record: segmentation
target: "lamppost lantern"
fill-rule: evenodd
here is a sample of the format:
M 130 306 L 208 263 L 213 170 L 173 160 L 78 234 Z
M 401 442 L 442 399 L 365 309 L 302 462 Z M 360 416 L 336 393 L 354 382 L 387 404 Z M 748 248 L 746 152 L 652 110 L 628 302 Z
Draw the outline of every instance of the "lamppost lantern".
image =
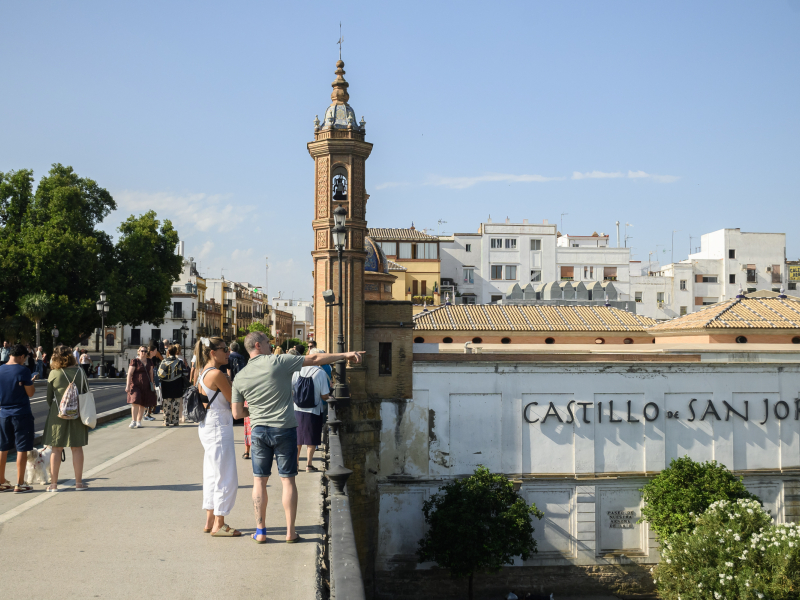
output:
M 104 303 L 106 302 L 107 298 L 107 296 L 105 292 L 103 291 L 101 291 L 100 296 L 100 301 Z
M 333 228 L 332 232 L 334 240 L 334 246 L 338 249 L 343 249 L 345 245 L 347 232 L 346 226 L 337 226 Z
M 344 206 L 339 206 L 333 211 L 334 223 L 335 227 L 345 227 L 345 225 L 347 214 L 347 210 Z

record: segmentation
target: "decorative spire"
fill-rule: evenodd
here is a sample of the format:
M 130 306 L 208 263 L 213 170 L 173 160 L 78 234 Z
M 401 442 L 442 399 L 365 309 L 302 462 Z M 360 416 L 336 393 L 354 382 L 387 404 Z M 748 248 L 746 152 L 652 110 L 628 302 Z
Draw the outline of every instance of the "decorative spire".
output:
M 786 299 L 787 297 L 783 285 L 782 285 L 780 289 L 780 292 L 778 298 L 782 299 Z
M 349 95 L 347 91 L 349 84 L 345 81 L 344 76 L 345 72 L 343 68 L 345 63 L 340 59 L 336 64 L 337 68 L 335 72 L 337 76 L 336 80 L 331 84 L 334 89 L 331 95 L 332 104 L 346 104 L 349 99 Z
M 739 288 L 738 293 L 736 296 L 737 299 L 741 299 L 745 297 L 743 291 L 741 284 L 740 284 Z

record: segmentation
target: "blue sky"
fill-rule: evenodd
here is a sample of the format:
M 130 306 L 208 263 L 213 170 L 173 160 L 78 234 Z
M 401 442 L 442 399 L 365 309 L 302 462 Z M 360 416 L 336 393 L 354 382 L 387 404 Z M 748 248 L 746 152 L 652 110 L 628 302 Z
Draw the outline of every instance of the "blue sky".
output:
M 111 191 L 121 208 L 106 221 L 112 231 L 125 216 L 152 208 L 175 225 L 205 274 L 264 284 L 264 256 L 270 256 L 270 293 L 308 297 L 311 293 L 313 165 L 305 146 L 313 137 L 313 119 L 328 107 L 338 49 L 339 21 L 343 21 L 343 55 L 353 110 L 365 118 L 373 152 L 367 163 L 368 219 L 370 226 L 433 228 L 435 232 L 474 231 L 485 218 L 560 222 L 567 234 L 614 233 L 614 221 L 630 222 L 634 259 L 646 260 L 652 250 L 669 260 L 671 231 L 675 233 L 675 260 L 684 259 L 701 234 L 726 227 L 787 233 L 787 257 L 800 259 L 800 233 L 788 227 L 800 217 L 800 0 L 753 2 L 534 2 L 387 3 L 139 2 L 3 2 L 0 26 L 3 92 L 0 96 L 0 171 L 31 167 L 41 177 L 54 161 L 69 165 Z

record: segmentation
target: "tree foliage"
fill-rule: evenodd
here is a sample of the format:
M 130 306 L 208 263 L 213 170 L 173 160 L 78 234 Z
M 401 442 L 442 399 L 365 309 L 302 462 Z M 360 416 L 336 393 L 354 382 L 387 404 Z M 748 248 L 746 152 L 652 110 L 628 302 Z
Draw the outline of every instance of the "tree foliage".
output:
M 107 322 L 137 324 L 143 321 L 160 322 L 168 305 L 171 284 L 180 274 L 181 258 L 174 255 L 178 237 L 168 220 L 159 225 L 154 213 L 130 218 L 121 225 L 119 241 L 114 245 L 111 236 L 97 227 L 117 206 L 110 193 L 91 179 L 81 177 L 70 167 L 55 163 L 33 192 L 33 173 L 30 169 L 0 173 L 0 270 L 3 274 L 3 284 L 0 288 L 0 311 L 8 339 L 22 339 L 27 330 L 21 322 L 20 299 L 31 294 L 45 294 L 50 300 L 50 308 L 40 323 L 47 330 L 57 324 L 61 343 L 75 344 L 101 324 L 95 305 L 101 290 L 107 291 L 111 309 Z
M 758 497 L 747 491 L 741 478 L 737 478 L 724 466 L 714 461 L 699 463 L 686 456 L 671 461 L 670 465 L 645 485 L 640 491 L 645 502 L 642 512 L 642 520 L 646 520 L 661 539 L 681 531 L 690 531 L 695 525 L 695 515 L 701 514 L 715 501 L 745 499 L 759 501 Z
M 37 338 L 36 340 L 37 346 L 40 342 L 40 326 L 41 322 L 50 310 L 52 303 L 50 297 L 44 292 L 28 294 L 20 298 L 18 305 L 21 314 L 36 324 Z
M 543 514 L 534 504 L 528 505 L 505 476 L 491 473 L 487 467 L 479 466 L 473 475 L 449 483 L 423 504 L 424 517 L 429 529 L 419 544 L 417 554 L 419 562 L 433 561 L 450 570 L 453 577 L 469 577 L 469 597 L 472 598 L 472 581 L 475 574 L 481 571 L 498 571 L 503 565 L 512 564 L 517 555 L 526 561 L 536 550 L 532 517 L 542 518 Z
M 255 321 L 248 326 L 247 331 L 248 333 L 257 331 L 266 334 L 270 339 L 274 339 L 274 336 L 270 332 L 268 327 L 261 322 Z

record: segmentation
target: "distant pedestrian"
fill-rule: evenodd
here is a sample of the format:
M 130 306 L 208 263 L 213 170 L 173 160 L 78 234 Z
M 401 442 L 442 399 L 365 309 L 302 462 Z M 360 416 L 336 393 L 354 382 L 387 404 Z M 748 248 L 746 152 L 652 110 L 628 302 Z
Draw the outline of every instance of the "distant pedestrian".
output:
M 177 356 L 178 348 L 175 344 L 168 348 L 168 355 L 161 363 L 158 370 L 158 376 L 160 381 L 162 397 L 162 407 L 164 415 L 164 423 L 166 427 L 179 425 L 180 410 L 181 402 L 184 390 L 182 364 Z
M 51 462 L 51 484 L 46 490 L 50 492 L 58 492 L 58 476 L 61 463 L 61 451 L 68 446 L 71 450 L 77 491 L 88 490 L 87 484 L 82 480 L 84 461 L 83 447 L 87 445 L 89 428 L 79 419 L 64 419 L 59 416 L 59 404 L 70 383 L 74 383 L 80 395 L 89 391 L 88 381 L 83 372 L 78 366 L 68 346 L 57 346 L 53 352 L 46 399 L 49 406 L 49 411 L 45 425 L 43 444 L 52 447 Z
M 0 367 L 0 492 L 11 491 L 22 493 L 31 491 L 32 487 L 25 484 L 24 478 L 28 454 L 33 448 L 34 436 L 34 418 L 31 411 L 30 398 L 34 393 L 34 382 L 36 376 L 32 377 L 28 369 L 22 364 L 26 356 L 27 350 L 21 344 L 10 348 L 8 361 Z M 5 471 L 8 454 L 13 448 L 17 451 L 17 482 L 15 487 L 5 478 Z
M 266 543 L 265 515 L 267 503 L 267 483 L 272 473 L 272 463 L 277 458 L 277 468 L 282 484 L 282 501 L 286 516 L 287 527 L 285 542 L 296 543 L 300 538 L 295 529 L 298 496 L 295 479 L 297 475 L 297 424 L 292 401 L 292 375 L 306 366 L 319 366 L 344 359 L 360 363 L 362 352 L 352 352 L 341 354 L 315 354 L 307 356 L 273 356 L 268 337 L 263 332 L 250 332 L 245 339 L 245 347 L 250 356 L 248 367 L 240 373 L 233 385 L 232 398 L 233 416 L 237 418 L 249 414 L 252 421 L 252 463 L 254 479 L 253 496 L 257 529 L 252 538 L 259 543 Z M 249 406 L 246 412 L 243 406 L 245 400 Z
M 34 358 L 34 353 L 31 347 L 27 345 L 26 350 L 26 355 L 24 364 L 29 370 L 32 375 L 36 372 L 36 362 Z
M 313 350 L 317 349 L 317 345 L 316 341 L 312 340 L 308 343 L 309 353 L 311 353 L 314 351 Z
M 283 349 L 279 346 L 277 346 L 274 351 L 274 355 L 280 355 L 284 354 Z
M 237 341 L 230 344 L 229 363 L 229 367 L 228 372 L 232 381 L 235 380 L 235 376 L 247 365 L 248 358 L 241 354 L 240 353 L 240 347 Z
M 158 370 L 163 359 L 163 355 L 156 342 L 150 341 L 148 356 L 153 365 L 153 380 L 156 396 L 156 405 L 152 407 L 148 407 L 143 419 L 147 421 L 156 421 L 152 414 L 157 414 L 160 410 L 163 397 L 161 392 L 160 381 L 158 375 Z
M 295 372 L 292 377 L 293 395 L 295 403 L 294 407 L 297 429 L 298 471 L 301 449 L 304 444 L 307 448 L 306 472 L 319 471 L 313 464 L 313 456 L 317 446 L 321 444 L 323 423 L 323 406 L 330 397 L 329 378 L 321 366 L 304 366 L 299 372 Z M 297 405 L 299 385 L 303 378 L 310 378 L 313 389 L 314 407 L 302 408 Z M 318 351 L 309 355 L 319 355 Z
M 79 346 L 75 346 L 73 353 L 76 363 L 79 363 L 80 355 L 81 355 L 81 351 Z
M 194 348 L 199 373 L 197 386 L 201 395 L 208 399 L 206 418 L 198 425 L 198 434 L 204 449 L 203 480 L 203 507 L 206 511 L 206 522 L 204 531 L 215 537 L 240 537 L 242 533 L 225 524 L 225 517 L 231 512 L 236 500 L 238 488 L 238 477 L 236 464 L 231 401 L 231 382 L 218 368 L 228 362 L 228 347 L 221 337 L 202 337 Z
M 10 357 L 10 347 L 7 341 L 3 341 L 3 346 L 0 350 L 0 364 L 5 364 L 9 361 Z
M 36 352 L 35 358 L 36 362 L 36 372 L 41 379 L 44 375 L 44 360 L 45 354 L 42 346 L 38 346 Z
M 131 360 L 127 373 L 127 380 L 125 390 L 127 394 L 127 403 L 131 405 L 132 421 L 129 427 L 133 429 L 141 427 L 141 422 L 145 412 L 146 408 L 155 406 L 157 401 L 153 379 L 153 363 L 148 357 L 148 349 L 144 346 L 140 346 L 138 350 L 138 357 Z
M 293 345 L 287 350 L 286 354 L 296 356 L 300 355 L 295 345 Z
M 88 350 L 82 350 L 78 361 L 86 376 L 89 377 L 90 375 L 92 364 L 93 362 L 89 354 Z

